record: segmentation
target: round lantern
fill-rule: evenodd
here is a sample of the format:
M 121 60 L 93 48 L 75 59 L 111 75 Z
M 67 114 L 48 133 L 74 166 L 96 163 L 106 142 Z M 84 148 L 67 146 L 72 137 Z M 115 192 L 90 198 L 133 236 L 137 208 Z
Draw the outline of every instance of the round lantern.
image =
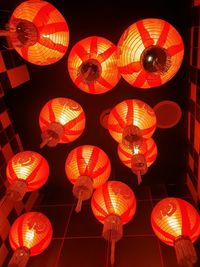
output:
M 159 201 L 154 208 L 151 215 L 151 221 L 152 227 L 155 233 L 160 240 L 170 246 L 174 246 L 177 258 L 178 264 L 185 266 L 191 267 L 193 263 L 197 262 L 197 256 L 193 244 L 194 241 L 197 240 L 200 235 L 200 218 L 198 213 L 192 205 L 186 201 L 178 198 L 166 198 Z
M 79 212 L 81 209 L 82 201 L 89 199 L 92 195 L 93 189 L 98 187 L 107 181 L 110 175 L 111 170 L 111 166 L 110 161 L 106 153 L 98 147 L 90 145 L 84 145 L 76 148 L 71 151 L 68 156 L 66 160 L 65 166 L 65 170 L 68 180 L 74 185 L 73 189 L 73 193 L 78 199 L 78 203 L 76 208 L 76 212 Z
M 140 100 L 132 99 L 128 99 L 121 102 L 114 107 L 111 111 L 108 118 L 108 129 L 111 135 L 118 143 L 122 143 L 128 147 L 132 148 L 136 145 L 140 145 L 142 141 L 142 137 L 146 139 L 151 137 L 154 132 L 156 128 L 156 117 L 154 112 L 152 108 L 144 102 Z
M 130 168 L 137 176 L 139 185 L 142 182 L 141 175 L 144 175 L 147 171 L 149 166 L 151 166 L 156 159 L 157 155 L 157 148 L 156 144 L 152 138 L 148 138 L 150 139 L 143 139 L 142 143 L 138 146 L 134 146 L 132 150 L 128 147 L 122 144 L 118 144 L 118 155 L 123 164 Z
M 40 147 L 42 147 L 47 144 L 49 147 L 53 147 L 60 143 L 68 143 L 73 141 L 77 139 L 82 133 L 85 127 L 85 114 L 82 108 L 78 103 L 71 99 L 67 98 L 54 98 L 46 103 L 42 109 L 40 113 L 39 120 L 39 124 L 42 131 L 42 143 Z
M 7 165 L 6 171 L 6 175 L 8 180 L 11 185 L 10 185 L 5 196 L 2 200 L 1 205 L 7 198 L 11 198 L 15 201 L 21 201 L 24 196 L 26 192 L 37 190 L 45 184 L 48 178 L 49 174 L 49 167 L 47 162 L 45 158 L 39 154 L 33 151 L 24 151 L 18 153 L 12 157 L 9 161 Z
M 118 181 L 108 181 L 100 187 L 96 189 L 92 197 L 91 204 L 92 210 L 96 219 L 104 225 L 102 234 L 105 239 L 111 241 L 111 264 L 114 265 L 114 258 L 115 242 L 121 239 L 123 232 L 123 225 L 129 222 L 133 217 L 136 211 L 136 201 L 135 196 L 133 192 L 130 187 L 123 183 Z
M 71 78 L 77 87 L 87 93 L 94 94 L 99 94 L 104 93 L 112 89 L 118 82 L 121 77 L 117 65 L 117 47 L 112 43 L 108 40 L 104 38 L 96 36 L 92 36 L 84 39 L 75 44 L 71 51 L 69 55 L 68 62 L 68 70 Z
M 48 65 L 56 62 L 62 58 L 66 52 L 68 47 L 69 39 L 69 33 L 68 26 L 64 18 L 60 12 L 52 5 L 48 2 L 39 0 L 33 1 L 26 1 L 21 3 L 14 11 L 10 19 L 8 26 L 8 31 L 6 35 L 8 35 L 15 50 L 26 60 L 31 63 L 38 65 Z
M 135 87 L 142 88 L 149 88 L 159 86 L 167 82 L 176 74 L 180 67 L 184 56 L 184 47 L 182 39 L 180 35 L 172 25 L 161 19 L 150 18 L 146 19 L 140 20 L 128 27 L 122 35 L 118 43 L 119 53 L 119 59 L 118 64 L 121 75 L 128 83 Z
M 39 254 L 43 252 L 49 245 L 51 241 L 52 237 L 52 232 L 53 232 L 51 224 L 49 220 L 46 216 L 41 213 L 37 212 L 28 212 L 18 217 L 12 226 L 10 230 L 9 237 L 10 244 L 13 250 L 15 251 L 10 261 L 8 266 L 12 266 L 25 267 L 27 263 L 30 256 L 34 256 Z

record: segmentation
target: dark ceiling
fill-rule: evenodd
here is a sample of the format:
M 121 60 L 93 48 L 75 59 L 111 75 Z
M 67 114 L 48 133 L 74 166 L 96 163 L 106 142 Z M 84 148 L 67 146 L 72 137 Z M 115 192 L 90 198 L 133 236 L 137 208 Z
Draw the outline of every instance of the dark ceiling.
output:
M 70 43 L 66 55 L 58 62 L 49 66 L 40 67 L 27 63 L 30 74 L 30 81 L 9 92 L 6 96 L 5 100 L 10 110 L 16 129 L 20 136 L 25 150 L 33 150 L 39 152 L 48 160 L 50 167 L 50 175 L 48 183 L 42 190 L 45 192 L 57 188 L 61 194 L 70 194 L 72 186 L 65 176 L 64 165 L 68 153 L 77 146 L 85 144 L 97 145 L 107 153 L 111 161 L 112 169 L 110 179 L 123 181 L 132 187 L 137 185 L 136 176 L 126 167 L 120 161 L 117 154 L 117 144 L 111 137 L 107 130 L 102 127 L 99 122 L 99 117 L 102 111 L 115 105 L 125 99 L 132 98 L 140 99 L 146 102 L 152 107 L 162 100 L 172 100 L 179 104 L 182 110 L 182 119 L 175 127 L 166 130 L 157 128 L 153 136 L 158 148 L 158 156 L 156 162 L 149 168 L 148 172 L 143 178 L 143 184 L 148 185 L 166 183 L 179 183 L 184 181 L 186 171 L 187 137 L 188 73 L 188 38 L 190 1 L 165 0 L 161 1 L 157 0 L 147 1 L 143 0 L 133 1 L 128 0 L 118 1 L 104 0 L 100 1 L 88 0 L 83 1 L 49 0 L 64 16 L 68 24 L 70 33 Z M 92 95 L 85 93 L 77 88 L 70 79 L 67 69 L 67 58 L 73 45 L 81 39 L 94 35 L 105 37 L 116 44 L 124 30 L 130 25 L 140 19 L 150 17 L 163 19 L 172 24 L 182 36 L 185 46 L 185 54 L 183 63 L 180 69 L 173 79 L 161 86 L 152 89 L 144 90 L 132 87 L 122 78 L 115 88 L 108 92 L 100 95 Z M 86 114 L 86 129 L 80 138 L 70 144 L 60 144 L 54 148 L 46 147 L 40 150 L 39 145 L 41 141 L 39 123 L 39 114 L 41 109 L 46 102 L 54 97 L 69 97 L 80 103 Z M 22 1 L 7 0 L 1 4 L 1 8 L 9 10 L 7 14 L 8 19 L 14 8 Z

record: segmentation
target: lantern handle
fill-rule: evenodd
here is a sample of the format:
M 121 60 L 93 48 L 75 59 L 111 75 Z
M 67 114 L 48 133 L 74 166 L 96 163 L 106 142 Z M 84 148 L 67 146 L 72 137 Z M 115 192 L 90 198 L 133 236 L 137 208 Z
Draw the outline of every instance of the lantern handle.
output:
M 83 192 L 84 194 L 83 190 L 80 190 L 79 193 L 78 200 L 75 210 L 78 214 L 81 210 L 83 198 Z
M 40 145 L 40 148 L 42 148 L 48 144 L 48 143 L 52 138 L 52 136 L 47 137 L 49 138 L 44 138 L 44 139 Z
M 6 30 L 0 30 L 0 36 L 10 36 L 11 34 L 11 32 Z
M 113 266 L 115 262 L 115 241 L 113 238 L 111 241 L 111 265 Z
M 138 172 L 137 170 L 137 175 L 138 185 L 140 185 L 142 181 L 140 169 Z

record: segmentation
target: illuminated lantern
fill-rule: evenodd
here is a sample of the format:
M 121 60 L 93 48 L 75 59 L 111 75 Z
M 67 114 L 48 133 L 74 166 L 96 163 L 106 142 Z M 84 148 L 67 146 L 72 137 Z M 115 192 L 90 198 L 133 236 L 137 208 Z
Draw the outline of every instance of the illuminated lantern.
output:
M 43 252 L 49 245 L 51 241 L 53 232 L 51 224 L 49 220 L 46 216 L 39 212 L 29 212 L 22 215 L 16 219 L 12 226 L 10 230 L 9 237 L 10 244 L 14 252 L 14 253 L 8 265 L 10 267 L 16 266 L 19 267 L 25 267 L 27 263 L 30 256 L 34 256 L 39 254 Z
M 151 215 L 151 224 L 154 231 L 158 238 L 163 242 L 170 246 L 174 246 L 177 258 L 178 264 L 185 266 L 191 267 L 197 260 L 197 256 L 195 250 L 193 246 L 193 242 L 199 238 L 200 234 L 200 218 L 195 208 L 189 203 L 184 200 L 177 198 L 166 198 L 158 202 L 154 208 Z
M 68 69 L 71 79 L 75 83 L 77 87 L 85 92 L 92 94 L 99 94 L 104 93 L 112 89 L 118 82 L 121 77 L 117 65 L 117 47 L 112 43 L 108 40 L 104 38 L 96 36 L 92 36 L 84 39 L 75 44 L 71 51 L 69 55 L 68 62 Z
M 151 166 L 156 159 L 157 155 L 157 148 L 156 144 L 152 138 L 148 138 L 150 139 L 143 139 L 143 140 L 142 144 L 138 146 L 134 146 L 132 150 L 128 147 L 122 144 L 118 144 L 118 155 L 123 164 L 130 168 L 137 176 L 138 178 L 138 183 L 139 185 L 142 181 L 140 176 L 143 175 L 147 172 L 149 166 Z
M 118 43 L 119 53 L 119 59 L 118 64 L 121 75 L 128 83 L 135 87 L 142 88 L 149 88 L 159 86 L 167 82 L 176 74 L 180 67 L 184 56 L 184 45 L 180 35 L 172 25 L 165 21 L 160 19 L 149 18 L 147 19 L 140 20 L 128 27 L 122 35 Z
M 92 195 L 93 190 L 100 186 L 107 181 L 110 175 L 111 170 L 111 166 L 110 161 L 108 157 L 105 152 L 96 146 L 88 145 L 84 145 L 76 148 L 71 151 L 68 156 L 66 160 L 65 166 L 65 170 L 67 177 L 74 186 L 73 189 L 73 193 L 78 199 L 77 207 L 76 208 L 76 212 L 79 212 L 81 209 L 82 201 L 89 199 Z
M 154 112 L 152 108 L 144 102 L 140 100 L 133 99 L 129 99 L 121 102 L 114 107 L 109 114 L 107 127 L 111 135 L 118 143 L 122 143 L 127 146 L 131 148 L 136 145 L 140 145 L 142 141 L 142 137 L 146 139 L 151 137 L 154 132 L 156 128 L 156 117 Z
M 7 191 L 6 196 L 1 200 L 0 207 L 8 198 L 16 201 L 20 201 L 24 197 L 25 193 L 36 190 L 43 186 L 46 182 L 48 178 L 49 174 L 49 167 L 47 162 L 45 158 L 39 154 L 33 151 L 24 151 L 16 154 L 10 159 L 7 165 L 6 171 L 6 175 L 9 182 L 11 184 Z
M 42 139 L 43 141 L 40 147 L 42 147 L 47 144 L 49 147 L 53 147 L 60 143 L 68 143 L 73 141 L 77 139 L 82 133 L 85 127 L 85 114 L 82 108 L 78 103 L 71 99 L 67 98 L 54 98 L 46 103 L 42 109 L 40 113 L 39 120 L 39 124 L 42 131 Z
M 49 3 L 45 1 L 35 0 L 23 2 L 15 9 L 10 19 L 8 26 L 8 31 L 4 35 L 8 35 L 11 42 L 15 50 L 26 60 L 31 63 L 38 65 L 48 65 L 56 62 L 62 58 L 65 54 L 67 50 L 69 41 L 69 32 L 67 23 L 62 15 L 54 6 Z
M 123 225 L 129 222 L 133 217 L 136 211 L 136 201 L 135 196 L 132 190 L 125 184 L 121 182 L 117 181 L 108 181 L 100 187 L 96 189 L 92 197 L 91 204 L 92 210 L 96 219 L 104 225 L 102 235 L 105 239 L 111 241 L 111 264 L 114 265 L 114 260 L 115 242 L 121 239 L 123 232 Z

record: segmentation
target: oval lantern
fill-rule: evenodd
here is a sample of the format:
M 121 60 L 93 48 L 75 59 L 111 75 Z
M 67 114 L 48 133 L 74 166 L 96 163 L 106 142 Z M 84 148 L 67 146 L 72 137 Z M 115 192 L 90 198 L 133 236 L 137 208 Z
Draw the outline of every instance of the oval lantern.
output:
M 10 40 L 14 48 L 24 59 L 33 64 L 40 65 L 48 65 L 56 62 L 62 58 L 65 54 L 67 50 L 69 41 L 69 33 L 68 26 L 64 18 L 60 12 L 52 5 L 45 1 L 36 0 L 32 1 L 25 1 L 20 4 L 14 11 L 10 19 L 8 26 L 8 31 Z
M 149 167 L 153 164 L 156 159 L 157 155 L 157 148 L 156 144 L 152 138 L 148 138 L 150 139 L 143 139 L 142 144 L 138 146 L 134 146 L 132 150 L 128 147 L 122 144 L 122 143 L 118 144 L 118 155 L 123 164 L 131 169 L 137 176 L 139 185 L 142 182 L 141 175 L 143 175 L 147 172 L 148 168 Z
M 121 75 L 128 83 L 135 87 L 142 88 L 150 88 L 162 85 L 171 79 L 176 74 L 180 67 L 184 56 L 184 45 L 181 36 L 173 26 L 164 20 L 152 18 L 149 18 L 138 21 L 127 28 L 122 35 L 118 43 L 119 53 L 119 57 L 118 64 Z
M 177 198 L 164 198 L 156 204 L 156 205 L 153 209 L 151 216 L 151 224 L 154 231 L 157 237 L 163 242 L 170 246 L 174 246 L 177 258 L 178 264 L 185 266 L 191 267 L 197 260 L 197 256 L 195 250 L 193 246 L 193 242 L 199 238 L 200 234 L 200 219 L 199 215 L 197 211 L 191 204 L 184 200 Z
M 41 148 L 45 145 L 52 147 L 56 146 L 59 143 L 68 143 L 73 141 L 77 139 L 82 133 L 85 127 L 85 114 L 81 106 L 75 101 L 71 99 L 67 98 L 54 98 L 46 103 L 42 109 L 39 116 L 39 123 L 42 133 L 42 143 L 40 146 Z
M 110 90 L 117 84 L 121 77 L 117 65 L 117 47 L 113 43 L 106 39 L 98 36 L 93 36 L 84 39 L 75 44 L 72 49 L 69 55 L 68 60 L 68 69 L 70 76 L 72 80 L 78 88 L 87 93 L 94 94 L 99 94 L 104 93 Z
M 111 135 L 118 143 L 122 143 L 127 146 L 131 148 L 136 145 L 140 145 L 142 141 L 142 138 L 150 138 L 153 134 L 156 128 L 156 117 L 153 109 L 143 101 L 135 99 L 127 99 L 117 104 L 111 111 L 108 118 L 108 122 L 107 126 L 109 131 Z
M 65 170 L 68 180 L 74 185 L 73 189 L 73 193 L 79 200 L 76 208 L 76 212 L 80 212 L 81 208 L 82 201 L 89 199 L 92 195 L 93 190 L 100 186 L 107 181 L 110 175 L 111 169 L 111 164 L 109 159 L 107 155 L 103 150 L 96 146 L 88 145 L 84 145 L 76 148 L 71 151 L 67 157 L 65 165 Z
M 6 175 L 10 185 L 4 198 L 1 200 L 1 206 L 7 198 L 9 198 L 15 201 L 20 201 L 24 197 L 25 193 L 36 190 L 43 186 L 46 182 L 48 178 L 49 174 L 49 166 L 45 158 L 38 153 L 33 151 L 23 151 L 14 155 L 9 161 L 6 168 Z
M 115 242 L 121 239 L 123 232 L 123 225 L 129 222 L 133 217 L 136 211 L 136 199 L 134 194 L 130 187 L 123 183 L 118 181 L 108 181 L 100 187 L 96 189 L 92 197 L 91 206 L 93 213 L 97 220 L 103 224 L 103 229 L 102 236 L 107 240 L 111 241 L 111 265 L 114 265 L 114 260 Z
M 43 252 L 49 245 L 51 241 L 53 232 L 51 224 L 49 220 L 46 216 L 39 212 L 29 212 L 24 214 L 17 218 L 11 227 L 9 235 L 9 239 L 11 247 L 15 251 L 8 265 L 9 267 L 16 266 L 21 267 L 25 267 L 27 263 L 30 256 L 34 256 L 39 254 Z

